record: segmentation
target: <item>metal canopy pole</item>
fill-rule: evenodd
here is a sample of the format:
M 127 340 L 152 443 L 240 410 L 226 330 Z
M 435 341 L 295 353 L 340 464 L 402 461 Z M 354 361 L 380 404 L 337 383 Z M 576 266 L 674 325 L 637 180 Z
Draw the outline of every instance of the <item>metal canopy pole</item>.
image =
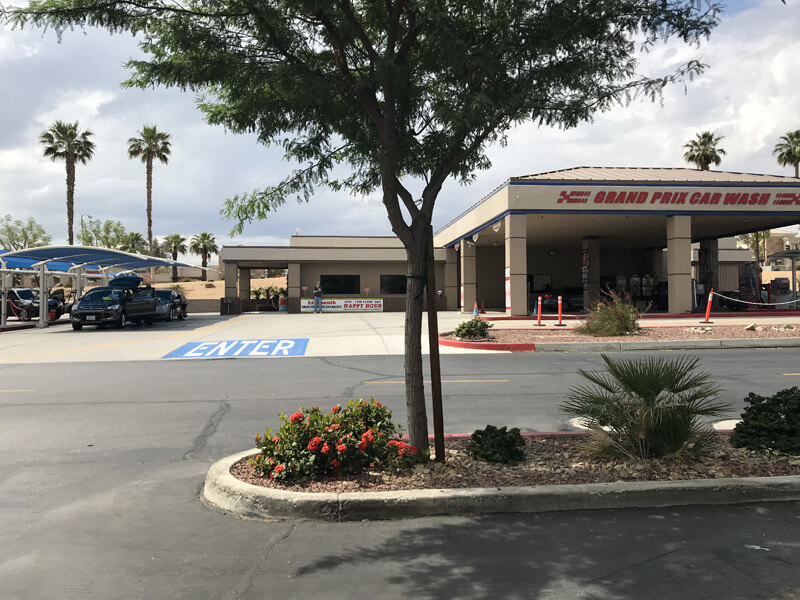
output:
M 793 308 L 798 309 L 797 280 L 797 258 L 793 256 L 791 258 L 791 281 L 793 300 Z
M 37 324 L 37 328 L 44 328 L 48 326 L 47 320 L 49 309 L 49 298 L 47 280 L 46 262 L 43 262 L 39 267 L 39 320 Z
M 8 305 L 7 292 L 7 279 L 9 275 L 6 269 L 6 263 L 0 259 L 0 285 L 0 298 L 2 298 L 2 307 L 0 310 L 0 328 L 4 328 L 6 326 Z

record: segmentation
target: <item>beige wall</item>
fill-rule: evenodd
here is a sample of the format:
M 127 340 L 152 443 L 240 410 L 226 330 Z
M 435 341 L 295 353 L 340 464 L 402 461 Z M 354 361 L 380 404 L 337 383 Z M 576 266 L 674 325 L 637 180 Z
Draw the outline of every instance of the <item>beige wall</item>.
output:
M 476 246 L 476 260 L 477 282 L 476 298 L 480 307 L 482 301 L 487 309 L 505 310 L 505 285 L 504 278 L 505 248 L 501 246 L 494 247 Z
M 406 262 L 367 263 L 363 262 L 344 262 L 335 264 L 324 262 L 309 262 L 300 265 L 300 297 L 311 297 L 314 284 L 324 275 L 360 275 L 360 297 L 380 297 L 380 275 L 404 275 L 408 272 Z M 444 264 L 440 263 L 435 265 L 436 289 L 444 292 L 445 288 L 444 271 Z M 329 297 L 352 297 L 352 294 L 330 294 Z M 364 288 L 370 288 L 370 293 L 365 295 Z M 307 291 L 303 292 L 301 287 L 308 287 Z

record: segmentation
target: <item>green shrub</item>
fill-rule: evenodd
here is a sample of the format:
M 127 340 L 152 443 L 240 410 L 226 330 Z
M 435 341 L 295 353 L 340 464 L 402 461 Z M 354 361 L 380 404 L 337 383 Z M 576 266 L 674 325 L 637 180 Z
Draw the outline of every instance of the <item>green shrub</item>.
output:
M 169 285 L 169 289 L 173 290 L 180 294 L 184 295 L 184 291 L 182 286 L 178 284 L 174 284 L 170 286 Z
M 638 320 L 641 318 L 641 314 L 627 293 L 619 294 L 611 290 L 603 293 L 607 298 L 598 301 L 591 309 L 584 322 L 574 329 L 578 333 L 602 337 L 623 336 L 639 330 Z
M 730 439 L 732 446 L 764 451 L 769 450 L 792 454 L 800 454 L 800 388 L 794 387 L 780 391 L 771 397 L 766 397 L 751 393 L 744 400 L 749 404 L 742 415 L 742 421 L 736 425 Z
M 470 442 L 465 449 L 465 452 L 474 458 L 496 463 L 509 464 L 523 461 L 525 457 L 524 448 L 524 440 L 518 428 L 512 428 L 509 432 L 505 426 L 500 428 L 491 425 L 487 425 L 486 429 L 473 431 Z
M 474 339 L 487 337 L 489 328 L 493 327 L 493 324 L 476 317 L 461 323 L 455 328 L 454 333 L 457 337 L 464 339 Z
M 719 389 L 709 374 L 695 371 L 700 358 L 685 357 L 673 359 L 651 357 L 631 360 L 615 360 L 603 355 L 608 372 L 578 371 L 590 384 L 572 388 L 561 407 L 566 413 L 582 417 L 593 433 L 584 448 L 585 452 L 596 457 L 606 456 L 645 459 L 678 454 L 705 455 L 713 448 L 715 436 L 700 419 L 724 416 L 731 407 L 718 399 Z
M 262 452 L 249 460 L 256 474 L 278 480 L 297 480 L 305 477 L 319 479 L 329 475 L 343 475 L 358 474 L 369 468 L 382 468 L 394 471 L 404 470 L 428 458 L 416 448 L 399 439 L 402 428 L 391 420 L 391 412 L 373 399 L 369 401 L 358 399 L 343 406 L 335 405 L 329 413 L 322 413 L 318 407 L 304 408 L 288 417 L 282 413 L 279 417 L 283 424 L 274 436 L 269 428 L 263 437 L 256 433 L 255 443 Z

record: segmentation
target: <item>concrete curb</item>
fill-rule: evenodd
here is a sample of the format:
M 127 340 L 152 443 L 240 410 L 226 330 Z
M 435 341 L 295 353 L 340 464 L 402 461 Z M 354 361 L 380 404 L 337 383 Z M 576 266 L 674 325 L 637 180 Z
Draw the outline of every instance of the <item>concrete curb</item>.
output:
M 565 511 L 660 507 L 694 505 L 719 505 L 771 501 L 800 501 L 800 476 L 763 477 L 678 481 L 633 482 L 493 488 L 430 489 L 388 492 L 330 493 L 307 493 L 276 490 L 244 483 L 230 474 L 231 467 L 241 459 L 257 453 L 258 449 L 251 449 L 222 459 L 212 465 L 208 472 L 203 492 L 203 501 L 210 506 L 241 517 L 265 519 L 304 519 L 330 521 L 382 520 L 431 516 L 456 516 L 511 513 L 520 514 Z
M 800 338 L 717 339 L 703 340 L 651 341 L 603 342 L 553 342 L 519 343 L 468 342 L 453 340 L 446 340 L 441 337 L 453 332 L 445 332 L 440 335 L 439 345 L 491 351 L 518 351 L 557 352 L 608 352 L 713 349 L 800 347 Z

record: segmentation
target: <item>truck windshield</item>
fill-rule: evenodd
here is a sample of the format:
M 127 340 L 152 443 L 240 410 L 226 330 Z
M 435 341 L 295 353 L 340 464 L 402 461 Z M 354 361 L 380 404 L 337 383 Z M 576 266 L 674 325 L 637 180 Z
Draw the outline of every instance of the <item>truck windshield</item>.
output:
M 123 291 L 115 289 L 109 289 L 105 290 L 92 290 L 85 295 L 83 299 L 88 302 L 102 302 L 110 304 L 113 303 L 119 303 L 123 297 Z

